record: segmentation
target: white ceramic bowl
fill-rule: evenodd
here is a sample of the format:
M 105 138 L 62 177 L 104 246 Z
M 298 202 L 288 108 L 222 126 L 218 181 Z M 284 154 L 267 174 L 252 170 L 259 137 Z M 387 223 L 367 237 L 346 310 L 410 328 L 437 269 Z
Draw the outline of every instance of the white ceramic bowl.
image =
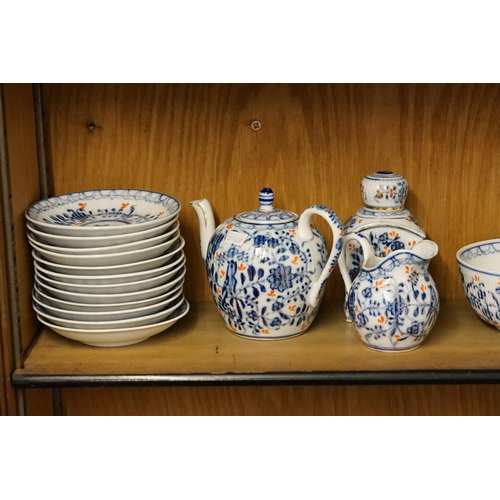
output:
M 101 266 L 112 266 L 138 262 L 155 258 L 166 252 L 175 242 L 180 236 L 180 232 L 178 229 L 171 239 L 158 245 L 151 247 L 142 249 L 111 254 L 75 255 L 69 255 L 56 252 L 48 251 L 31 242 L 32 247 L 46 259 L 52 262 L 67 265 L 72 265 L 84 267 L 93 266 L 97 264 Z
M 80 293 L 63 290 L 57 288 L 49 285 L 35 273 L 35 282 L 41 285 L 41 289 L 46 291 L 51 295 L 62 300 L 79 304 L 83 303 L 88 304 L 119 304 L 127 302 L 138 301 L 153 298 L 166 293 L 177 285 L 184 278 L 186 271 L 184 266 L 170 281 L 163 285 L 157 287 L 135 292 L 107 294 L 98 294 Z
M 31 205 L 25 212 L 26 219 L 42 231 L 58 235 L 90 237 L 106 235 L 128 234 L 158 226 L 177 216 L 181 208 L 179 201 L 169 195 L 143 190 L 113 189 L 115 190 L 98 190 L 70 193 L 41 200 Z
M 178 289 L 176 294 L 172 295 L 164 300 L 160 302 L 143 307 L 125 310 L 100 311 L 96 312 L 78 310 L 74 311 L 55 307 L 50 304 L 50 300 L 47 301 L 43 296 L 34 289 L 32 293 L 32 298 L 34 302 L 49 314 L 58 318 L 74 321 L 88 321 L 92 322 L 124 320 L 147 316 L 161 311 L 168 308 L 169 304 L 177 300 L 182 290 Z
M 500 330 L 500 239 L 493 239 L 470 244 L 463 247 L 456 254 L 463 289 L 468 302 L 476 314 L 485 321 L 493 325 Z
M 184 284 L 184 277 L 174 285 L 171 289 L 164 293 L 150 298 L 137 301 L 124 302 L 120 303 L 95 303 L 73 302 L 63 300 L 52 295 L 51 292 L 39 283 L 35 282 L 34 287 L 34 291 L 42 298 L 44 303 L 57 308 L 77 312 L 114 312 L 138 309 L 159 303 L 170 298 L 176 294 L 178 290 L 182 288 Z
M 129 318 L 127 319 L 117 318 L 110 320 L 100 320 L 94 321 L 90 320 L 68 319 L 57 316 L 37 302 L 33 301 L 33 306 L 37 314 L 42 316 L 48 321 L 55 325 L 71 328 L 94 331 L 98 332 L 104 330 L 126 328 L 130 327 L 143 326 L 162 321 L 166 319 L 183 301 L 182 289 L 163 309 L 152 314 Z
M 31 253 L 33 257 L 37 262 L 41 263 L 43 268 L 63 274 L 79 275 L 84 276 L 94 276 L 119 275 L 156 270 L 163 266 L 167 265 L 174 256 L 177 256 L 179 251 L 183 249 L 185 245 L 185 241 L 181 236 L 172 246 L 168 251 L 156 258 L 122 265 L 102 266 L 85 266 L 58 264 L 47 260 L 35 250 Z
M 129 283 L 101 284 L 82 284 L 58 281 L 50 277 L 35 269 L 35 275 L 43 283 L 58 289 L 71 292 L 90 294 L 106 294 L 138 292 L 161 286 L 170 281 L 176 274 L 180 270 L 184 267 L 181 263 L 178 268 L 169 271 L 159 276 Z
M 37 247 L 47 251 L 70 255 L 78 255 L 111 254 L 138 250 L 152 247 L 168 241 L 174 237 L 180 225 L 177 219 L 170 229 L 164 233 L 150 238 L 146 238 L 136 241 L 108 246 L 86 247 L 80 247 L 76 248 L 70 247 L 52 245 L 44 243 L 41 238 L 35 235 L 32 231 L 28 230 L 27 234 L 29 242 L 33 247 Z M 81 238 L 79 239 L 84 241 L 87 239 Z
M 99 332 L 77 329 L 67 328 L 52 324 L 40 315 L 37 316 L 40 322 L 48 326 L 55 332 L 62 336 L 88 345 L 102 347 L 115 347 L 135 344 L 143 341 L 166 330 L 172 326 L 189 312 L 189 303 L 184 299 L 180 306 L 165 320 L 161 322 L 141 327 L 127 328 L 104 331 Z
M 180 250 L 166 265 L 159 268 L 137 273 L 129 273 L 118 275 L 80 275 L 64 274 L 59 272 L 55 272 L 45 268 L 45 266 L 35 259 L 34 264 L 35 269 L 42 275 L 57 281 L 71 284 L 94 285 L 100 285 L 107 284 L 109 285 L 123 283 L 129 284 L 135 282 L 153 278 L 165 274 L 174 270 L 176 271 L 185 264 L 186 259 L 183 250 Z
M 62 247 L 67 249 L 72 248 L 88 248 L 103 247 L 139 241 L 146 238 L 152 238 L 170 231 L 171 227 L 178 222 L 178 216 L 158 226 L 149 229 L 128 234 L 108 235 L 104 234 L 96 236 L 88 236 L 84 237 L 78 236 L 68 236 L 51 234 L 41 230 L 27 221 L 26 225 L 28 230 L 35 238 L 34 239 L 48 245 Z

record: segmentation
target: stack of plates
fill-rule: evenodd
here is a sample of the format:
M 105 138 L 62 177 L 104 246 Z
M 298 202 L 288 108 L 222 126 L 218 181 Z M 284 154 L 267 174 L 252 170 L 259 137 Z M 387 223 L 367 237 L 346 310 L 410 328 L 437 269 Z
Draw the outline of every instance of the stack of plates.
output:
M 184 240 L 180 234 L 178 216 L 181 206 L 175 198 L 161 193 L 135 190 L 101 190 L 72 193 L 42 200 L 30 206 L 26 211 L 28 237 L 33 249 L 35 272 L 35 283 L 33 293 L 33 306 L 40 321 L 62 336 L 93 346 L 121 346 L 140 342 L 167 329 L 188 312 L 189 306 L 183 295 L 185 270 Z

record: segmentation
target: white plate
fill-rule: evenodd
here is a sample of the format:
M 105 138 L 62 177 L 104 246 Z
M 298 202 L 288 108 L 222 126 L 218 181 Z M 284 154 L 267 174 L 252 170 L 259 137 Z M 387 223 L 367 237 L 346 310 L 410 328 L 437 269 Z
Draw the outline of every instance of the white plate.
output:
M 94 266 L 98 264 L 101 266 L 114 266 L 145 261 L 159 256 L 166 252 L 176 241 L 180 237 L 180 232 L 178 229 L 173 238 L 161 244 L 148 248 L 125 252 L 121 252 L 113 254 L 74 255 L 68 255 L 46 250 L 31 242 L 33 248 L 46 259 L 52 262 L 61 264 L 85 267 Z
M 122 265 L 112 266 L 85 266 L 67 265 L 55 263 L 45 260 L 35 249 L 32 253 L 33 258 L 44 266 L 43 267 L 52 271 L 64 274 L 87 276 L 121 275 L 156 270 L 163 266 L 167 265 L 170 261 L 185 245 L 185 241 L 181 236 L 168 251 L 156 258 Z
M 146 237 L 134 242 L 126 242 L 122 244 L 112 244 L 109 246 L 83 247 L 68 247 L 63 244 L 56 245 L 43 243 L 44 238 L 37 236 L 33 231 L 28 229 L 27 235 L 29 241 L 32 246 L 37 246 L 47 251 L 65 254 L 66 255 L 78 255 L 111 254 L 148 248 L 155 246 L 170 240 L 174 236 L 180 225 L 179 220 L 175 220 L 171 228 L 162 234 L 150 238 Z M 79 238 L 80 241 L 86 241 L 86 238 Z
M 186 258 L 184 253 L 181 249 L 178 254 L 174 255 L 175 260 L 171 260 L 166 265 L 159 268 L 138 273 L 130 273 L 118 275 L 106 275 L 102 276 L 82 275 L 74 275 L 51 271 L 36 258 L 34 262 L 35 267 L 42 275 L 61 282 L 86 285 L 97 285 L 108 284 L 131 283 L 156 277 L 174 270 L 178 270 L 183 265 L 185 265 Z
M 41 231 L 59 235 L 92 237 L 102 235 L 128 234 L 158 226 L 175 217 L 180 212 L 181 206 L 178 200 L 165 194 L 142 190 L 114 189 L 116 190 L 99 190 L 69 193 L 54 197 L 41 200 L 28 207 L 24 216 Z
M 183 287 L 184 283 L 184 279 L 182 279 L 171 289 L 160 295 L 144 300 L 119 303 L 109 303 L 111 304 L 95 303 L 71 302 L 52 296 L 51 292 L 38 282 L 34 282 L 34 291 L 43 298 L 44 302 L 54 307 L 70 311 L 91 312 L 102 312 L 125 311 L 145 307 L 159 303 L 175 295 L 177 291 Z
M 67 328 L 52 324 L 38 314 L 37 316 L 40 322 L 48 326 L 55 332 L 62 336 L 88 345 L 102 347 L 115 347 L 135 344 L 145 340 L 168 329 L 188 313 L 190 307 L 188 302 L 184 300 L 180 307 L 168 318 L 162 322 L 146 326 L 133 328 L 129 328 L 112 331 L 102 332 L 84 331 L 75 329 Z
M 177 293 L 172 295 L 161 302 L 143 307 L 124 310 L 101 311 L 97 312 L 78 310 L 71 310 L 58 308 L 53 306 L 50 299 L 45 299 L 43 295 L 33 289 L 32 298 L 34 302 L 45 310 L 49 314 L 57 318 L 66 319 L 73 321 L 91 321 L 91 322 L 124 320 L 147 316 L 159 312 L 168 307 L 168 305 L 177 300 L 182 290 L 178 287 Z
M 35 274 L 35 282 L 41 285 L 42 289 L 47 291 L 53 296 L 62 300 L 77 303 L 94 304 L 117 304 L 148 299 L 164 294 L 176 286 L 184 277 L 186 270 L 184 266 L 174 277 L 171 281 L 161 286 L 138 292 L 107 294 L 91 294 L 70 292 L 53 287 L 43 282 L 42 278 Z
M 39 278 L 43 283 L 58 289 L 71 292 L 91 294 L 108 294 L 138 292 L 157 287 L 169 282 L 185 265 L 182 261 L 178 267 L 171 270 L 159 276 L 143 280 L 126 283 L 104 284 L 83 284 L 67 282 L 62 282 L 44 274 L 35 267 L 35 276 Z
M 54 315 L 37 302 L 33 302 L 33 307 L 38 315 L 40 315 L 52 324 L 59 326 L 81 330 L 94 331 L 97 333 L 103 331 L 113 329 L 131 328 L 135 327 L 148 325 L 163 321 L 182 303 L 183 299 L 182 290 L 180 290 L 170 303 L 165 308 L 158 312 L 152 314 L 126 319 L 116 319 L 109 321 L 93 321 L 71 320 L 59 317 Z
M 45 244 L 67 248 L 85 248 L 104 247 L 113 245 L 117 245 L 139 241 L 143 239 L 155 237 L 169 231 L 172 226 L 178 222 L 178 216 L 165 222 L 159 226 L 142 231 L 138 231 L 130 234 L 87 236 L 88 237 L 74 236 L 67 236 L 51 234 L 39 229 L 29 222 L 26 223 L 28 230 L 42 242 Z

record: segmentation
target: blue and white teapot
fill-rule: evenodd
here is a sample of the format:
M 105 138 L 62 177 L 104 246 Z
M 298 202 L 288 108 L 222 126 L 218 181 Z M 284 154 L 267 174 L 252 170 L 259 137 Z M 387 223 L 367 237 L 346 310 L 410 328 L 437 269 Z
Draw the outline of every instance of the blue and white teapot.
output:
M 199 217 L 201 250 L 214 300 L 227 327 L 235 334 L 248 339 L 280 339 L 293 337 L 305 332 L 311 324 L 318 310 L 327 280 L 336 264 L 342 249 L 342 225 L 335 213 L 323 205 L 314 205 L 308 208 L 299 216 L 292 212 L 273 208 L 274 193 L 270 188 L 264 188 L 259 192 L 260 209 L 244 212 L 226 220 L 215 229 L 214 215 L 209 201 L 205 199 L 190 202 Z M 327 221 L 333 232 L 333 248 L 328 255 L 325 239 L 321 233 L 311 222 L 312 215 L 319 215 Z

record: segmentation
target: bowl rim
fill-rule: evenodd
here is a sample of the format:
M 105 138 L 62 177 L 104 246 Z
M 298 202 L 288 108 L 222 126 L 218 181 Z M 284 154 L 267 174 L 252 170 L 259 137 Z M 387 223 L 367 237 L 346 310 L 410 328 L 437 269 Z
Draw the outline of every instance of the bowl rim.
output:
M 131 307 L 131 309 L 145 307 L 141 304 L 150 302 L 156 298 L 169 298 L 180 288 L 184 286 L 184 279 L 181 279 L 177 285 L 160 296 L 135 301 L 118 303 L 102 303 L 92 304 L 73 302 L 61 299 L 55 296 L 47 295 L 47 291 L 50 295 L 50 290 L 42 290 L 40 288 L 41 284 L 35 280 L 33 288 L 36 292 L 44 297 L 55 302 L 60 302 L 75 307 L 87 308 L 92 307 L 98 307 L 107 308 L 115 306 L 119 306 L 119 307 L 139 305 L 138 307 Z
M 148 325 L 144 325 L 137 327 L 122 328 L 118 329 L 98 330 L 89 330 L 75 329 L 51 324 L 44 318 L 41 320 L 38 313 L 37 316 L 40 322 L 53 329 L 56 328 L 69 331 L 70 332 L 100 335 L 100 333 L 120 333 L 141 331 L 169 325 L 170 323 L 174 323 L 186 315 L 190 309 L 190 303 L 184 298 L 179 305 L 179 309 L 185 307 L 184 311 L 174 316 L 175 310 L 168 318 L 161 322 Z
M 136 281 L 117 283 L 100 283 L 96 284 L 84 283 L 76 283 L 61 281 L 50 275 L 47 276 L 44 274 L 45 270 L 41 269 L 37 263 L 34 263 L 35 269 L 35 275 L 48 282 L 48 284 L 63 290 L 67 287 L 71 289 L 80 288 L 85 290 L 116 289 L 121 289 L 129 287 L 130 285 L 137 286 L 147 286 L 163 279 L 168 279 L 173 276 L 185 266 L 185 262 L 181 262 L 178 267 L 169 270 L 159 275 Z
M 37 249 L 33 248 L 32 252 L 32 257 L 38 261 L 56 268 L 62 267 L 65 268 L 77 269 L 85 268 L 85 270 L 98 272 L 104 270 L 115 270 L 119 268 L 131 268 L 143 264 L 150 264 L 160 260 L 166 257 L 172 257 L 177 251 L 182 250 L 185 246 L 185 240 L 181 235 L 178 239 L 179 242 L 177 248 L 176 248 L 170 252 L 170 248 L 167 249 L 167 253 L 164 253 L 157 257 L 150 259 L 133 262 L 126 264 L 121 264 L 110 266 L 89 266 L 67 265 L 49 261 L 41 258 L 36 255 Z M 120 273 L 124 275 L 128 273 Z M 151 269 L 157 269 L 156 267 Z
M 174 200 L 178 207 L 161 220 L 165 222 L 169 221 L 179 213 L 181 209 L 181 204 L 178 199 L 170 195 L 156 191 L 142 189 L 120 188 L 111 188 L 109 189 L 99 189 L 78 191 L 74 191 L 42 199 L 31 204 L 24 212 L 25 218 L 34 224 L 46 228 L 63 227 L 71 232 L 80 233 L 87 232 L 94 232 L 97 234 L 109 231 L 110 226 L 62 226 L 37 220 L 30 215 L 36 205 L 45 202 L 54 201 L 66 196 L 72 196 L 81 195 L 87 193 L 90 195 L 103 192 L 103 198 L 107 193 L 119 192 L 128 193 L 144 193 L 162 196 Z M 158 219 L 154 219 L 156 220 L 139 223 L 144 229 L 148 227 L 154 227 L 157 223 Z M 55 204 L 55 207 L 64 205 L 62 203 L 59 205 Z
M 179 221 L 179 217 L 175 217 L 166 221 L 162 224 L 130 234 L 119 234 L 87 236 L 84 239 L 91 242 L 96 240 L 101 241 L 107 241 L 112 242 L 121 239 L 126 239 L 134 234 L 135 235 L 148 235 L 157 231 L 161 231 L 162 226 L 168 226 L 166 229 L 172 225 L 175 221 Z M 61 242 L 72 241 L 82 241 L 83 237 L 78 235 L 72 236 L 64 235 L 42 231 L 28 220 L 26 222 L 26 228 L 38 236 L 56 239 L 60 239 Z
M 73 320 L 62 318 L 52 314 L 49 314 L 38 308 L 38 304 L 38 301 L 34 302 L 37 306 L 34 308 L 37 314 L 40 314 L 52 321 L 54 320 L 69 324 L 69 327 L 75 323 L 81 324 L 84 328 L 89 325 L 106 327 L 117 323 L 127 325 L 132 324 L 138 321 L 145 320 L 156 319 L 161 317 L 166 314 L 173 312 L 178 306 L 182 304 L 183 298 L 183 291 L 181 288 L 174 297 L 172 297 L 170 302 L 165 305 L 169 305 L 172 301 L 172 306 L 163 309 L 155 313 L 147 315 L 141 315 L 135 318 L 131 318 L 119 321 L 119 319 L 106 321 L 95 321 Z M 43 303 L 40 307 L 44 308 Z
M 124 313 L 136 312 L 140 314 L 149 310 L 155 307 L 164 307 L 171 301 L 177 299 L 177 293 L 167 297 L 162 301 L 144 306 L 135 308 L 110 311 L 90 311 L 72 310 L 59 308 L 49 304 L 44 303 L 40 298 L 44 298 L 44 294 L 40 293 L 37 289 L 33 288 L 31 296 L 33 301 L 56 314 L 64 313 L 70 316 L 77 315 L 82 315 L 85 317 L 99 316 L 103 317 L 108 315 L 117 316 Z M 182 290 L 180 286 L 176 291 Z
M 168 241 L 173 234 L 178 230 L 180 231 L 180 222 L 177 218 L 176 227 L 166 232 L 149 238 L 145 238 L 126 243 L 108 245 L 100 247 L 70 247 L 59 245 L 51 245 L 36 240 L 31 233 L 33 233 L 32 229 L 27 229 L 27 237 L 32 247 L 40 246 L 45 251 L 60 254 L 59 248 L 69 253 L 65 253 L 62 255 L 94 255 L 99 254 L 102 250 L 117 249 L 119 250 L 146 242 L 151 242 L 156 243 L 163 238 L 168 238 L 164 241 Z M 106 255 L 120 252 L 109 252 L 104 255 Z M 154 244 L 144 248 L 150 248 L 154 246 Z M 37 238 L 39 237 L 35 234 Z
M 162 289 L 169 285 L 175 284 L 183 278 L 185 277 L 186 272 L 186 268 L 184 265 L 179 271 L 178 269 L 179 276 L 173 280 L 157 287 L 146 289 L 148 290 L 131 292 L 111 294 L 98 294 L 75 292 L 62 289 L 57 289 L 42 282 L 37 282 L 49 290 L 50 293 L 53 290 L 64 295 L 68 295 L 75 298 L 82 297 L 89 299 L 91 298 L 97 300 L 101 298 L 108 299 L 121 297 L 120 298 L 132 297 L 136 295 L 144 294 L 148 291 L 158 293 L 158 289 Z M 35 274 L 35 280 L 38 278 Z
M 33 248 L 43 255 L 44 252 L 61 260 L 69 259 L 69 261 L 75 260 L 88 259 L 92 261 L 106 258 L 107 259 L 115 257 L 117 258 L 124 257 L 136 256 L 140 257 L 140 253 L 145 253 L 156 250 L 161 249 L 167 250 L 180 236 L 180 229 L 177 229 L 176 233 L 174 233 L 175 237 L 159 244 L 144 248 L 122 252 L 102 254 L 91 254 L 87 255 L 81 254 L 62 254 L 58 252 L 49 251 L 39 247 L 38 244 L 30 243 Z M 79 266 L 83 268 L 88 266 Z
M 80 275 L 60 273 L 46 269 L 39 264 L 43 262 L 39 259 L 34 259 L 33 263 L 35 268 L 50 276 L 58 277 L 61 276 L 66 279 L 70 279 L 86 281 L 92 280 L 119 279 L 127 279 L 141 277 L 160 271 L 162 272 L 156 276 L 170 272 L 172 269 L 176 269 L 182 261 L 185 265 L 186 257 L 185 253 L 181 251 L 180 257 L 171 263 L 155 268 L 149 270 L 132 273 L 101 275 Z M 122 282 L 122 284 L 126 284 L 129 282 Z M 144 281 L 142 280 L 136 280 L 139 281 Z
M 500 246 L 500 238 L 496 238 L 494 239 L 484 240 L 477 242 L 471 243 L 462 247 L 457 251 L 456 255 L 456 259 L 459 265 L 464 267 L 472 271 L 480 272 L 492 276 L 500 276 L 500 271 L 496 272 L 492 271 L 492 270 L 477 266 L 473 266 L 467 262 L 461 259 L 461 254 L 466 251 L 478 246 L 495 243 L 498 243 Z

